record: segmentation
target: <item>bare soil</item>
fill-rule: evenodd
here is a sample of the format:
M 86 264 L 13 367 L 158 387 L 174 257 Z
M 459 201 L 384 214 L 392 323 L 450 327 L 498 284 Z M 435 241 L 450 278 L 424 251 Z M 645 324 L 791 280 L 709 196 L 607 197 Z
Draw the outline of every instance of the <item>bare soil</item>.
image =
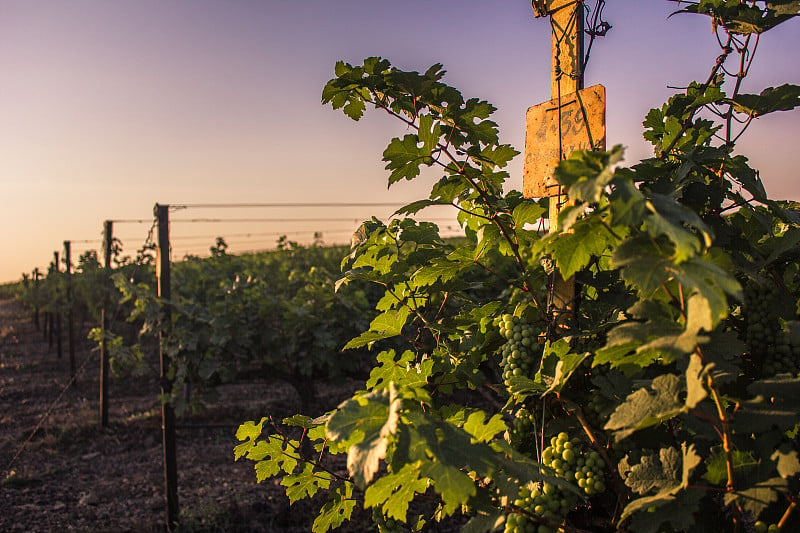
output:
M 76 381 L 70 386 L 70 365 L 66 339 L 62 358 L 33 323 L 30 313 L 13 300 L 0 300 L 0 531 L 164 531 L 165 513 L 160 411 L 157 383 L 153 376 L 112 380 L 109 390 L 109 428 L 99 426 L 99 355 L 85 339 L 88 323 L 76 333 Z M 221 387 L 219 399 L 201 414 L 178 420 L 177 442 L 181 531 L 221 531 L 284 532 L 309 531 L 320 502 L 302 502 L 290 508 L 282 489 L 274 479 L 257 485 L 251 461 L 234 462 L 235 430 L 241 422 L 270 415 L 279 420 L 300 411 L 300 400 L 292 388 L 279 382 L 268 384 L 244 384 Z M 312 415 L 326 411 L 351 394 L 358 383 L 319 384 L 320 404 Z M 346 531 L 371 531 L 365 516 L 355 516 Z

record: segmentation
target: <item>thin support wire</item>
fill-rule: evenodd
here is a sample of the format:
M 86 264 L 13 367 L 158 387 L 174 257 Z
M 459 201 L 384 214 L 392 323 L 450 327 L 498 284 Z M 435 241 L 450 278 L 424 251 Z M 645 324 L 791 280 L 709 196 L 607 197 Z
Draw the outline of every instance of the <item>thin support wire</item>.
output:
M 169 208 L 174 211 L 190 209 L 213 209 L 236 208 L 285 208 L 340 207 L 402 207 L 405 203 L 394 202 L 388 203 L 352 202 L 291 202 L 287 203 L 211 203 L 189 204 L 170 204 Z
M 90 351 L 88 355 L 83 361 L 77 371 L 70 378 L 57 397 L 43 414 L 34 428 L 27 437 L 21 444 L 2 472 L 4 478 L 9 475 L 14 464 L 24 450 L 36 434 L 58 405 L 66 392 L 71 388 L 73 384 L 82 373 L 89 360 L 93 358 L 94 353 Z

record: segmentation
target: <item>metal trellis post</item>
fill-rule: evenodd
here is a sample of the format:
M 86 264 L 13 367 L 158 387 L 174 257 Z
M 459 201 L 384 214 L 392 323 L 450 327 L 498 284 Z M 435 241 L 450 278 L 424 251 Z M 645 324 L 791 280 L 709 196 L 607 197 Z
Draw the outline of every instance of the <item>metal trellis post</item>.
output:
M 105 289 L 103 293 L 101 316 L 101 324 L 102 330 L 100 352 L 100 395 L 99 402 L 101 427 L 108 427 L 108 384 L 110 371 L 108 347 L 106 338 L 109 328 L 109 312 L 110 300 L 109 295 Z M 113 226 L 113 222 L 109 220 L 104 222 L 104 281 L 106 290 L 110 284 L 112 252 Z
M 66 288 L 67 322 L 67 335 L 70 370 L 70 375 L 74 382 L 76 375 L 75 348 L 74 329 L 73 293 L 72 280 L 71 244 L 70 240 L 64 241 L 65 284 Z
M 179 516 L 177 482 L 177 471 L 175 417 L 174 409 L 169 400 L 172 389 L 172 381 L 168 378 L 169 360 L 166 344 L 168 340 L 171 323 L 171 309 L 169 302 L 171 295 L 170 256 L 169 225 L 169 206 L 156 204 L 154 209 L 158 224 L 158 256 L 156 261 L 158 285 L 158 295 L 163 305 L 162 323 L 160 329 L 160 356 L 162 404 L 162 438 L 164 462 L 165 494 L 167 507 L 166 518 L 166 526 L 170 532 L 177 528 Z
M 53 273 L 56 286 L 56 309 L 54 314 L 55 316 L 55 333 L 57 352 L 57 357 L 62 360 L 63 356 L 62 333 L 62 325 L 60 304 L 61 297 L 59 289 L 60 287 L 60 282 L 59 251 L 54 251 L 54 266 Z

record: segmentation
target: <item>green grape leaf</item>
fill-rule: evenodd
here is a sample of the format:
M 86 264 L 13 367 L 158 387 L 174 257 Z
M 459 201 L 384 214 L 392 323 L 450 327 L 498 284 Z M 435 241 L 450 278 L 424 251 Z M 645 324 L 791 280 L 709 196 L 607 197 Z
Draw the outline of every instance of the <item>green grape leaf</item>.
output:
M 479 160 L 488 162 L 494 166 L 501 168 L 504 168 L 508 163 L 510 161 L 520 153 L 509 145 L 499 145 L 497 146 L 487 146 L 481 151 Z
M 492 475 L 500 468 L 505 472 L 520 479 L 538 480 L 542 478 L 537 465 L 513 451 L 504 441 L 498 439 L 489 444 L 481 442 L 472 434 L 443 420 L 435 418 L 432 413 L 412 411 L 403 414 L 409 424 L 406 428 L 404 443 L 399 450 L 395 450 L 394 461 L 400 456 L 406 457 L 405 462 L 422 461 L 422 476 L 431 478 L 436 491 L 442 495 L 444 515 L 450 515 L 476 495 L 475 483 L 466 472 L 474 472 L 480 476 Z M 483 415 L 476 417 L 473 412 L 465 422 L 481 438 L 500 428 L 500 422 L 493 418 L 485 425 Z M 462 418 L 455 412 L 456 419 Z
M 396 431 L 401 401 L 397 396 L 394 388 L 391 384 L 388 389 L 382 389 L 356 396 L 342 403 L 327 422 L 326 431 L 328 438 L 341 444 L 345 443 L 349 445 L 347 463 L 348 471 L 358 485 L 362 487 L 369 483 L 378 469 L 380 460 L 385 457 L 387 446 L 387 437 Z
M 706 472 L 702 477 L 710 483 L 714 485 L 719 485 L 727 482 L 728 477 L 727 466 L 727 454 L 723 449 L 718 448 L 713 451 L 711 456 L 706 463 Z M 748 473 L 759 466 L 759 461 L 755 458 L 751 452 L 739 450 L 732 450 L 732 456 L 734 473 L 737 479 L 741 475 L 747 476 Z
M 470 182 L 459 175 L 443 176 L 432 188 L 430 196 L 431 200 L 441 204 L 450 204 L 461 195 L 470 191 Z
M 441 125 L 439 121 L 435 120 L 432 115 L 428 114 L 419 115 L 418 126 L 418 135 L 419 139 L 423 144 L 421 151 L 425 156 L 430 157 L 433 151 L 437 146 L 439 140 Z
M 645 494 L 654 489 L 659 491 L 665 488 L 673 488 L 679 483 L 681 474 L 681 453 L 675 448 L 661 448 L 658 455 L 644 455 L 640 463 L 632 466 L 625 479 L 625 483 L 634 492 L 641 495 Z
M 423 287 L 432 285 L 438 281 L 445 283 L 452 280 L 462 272 L 466 268 L 472 265 L 448 261 L 447 259 L 441 258 L 435 258 L 430 263 L 420 268 L 412 275 L 411 282 L 414 287 Z
M 419 363 L 415 362 L 416 354 L 408 349 L 395 360 L 395 350 L 388 350 L 379 353 L 377 357 L 378 364 L 371 371 L 366 386 L 369 390 L 384 388 L 388 388 L 392 382 L 397 386 L 398 392 L 402 397 L 410 397 L 418 401 L 427 402 L 431 399 L 428 391 L 424 388 L 433 372 L 434 360 L 429 358 L 425 359 Z
M 286 494 L 291 504 L 301 499 L 314 496 L 321 489 L 328 489 L 332 480 L 332 476 L 326 472 L 314 471 L 314 465 L 307 461 L 300 472 L 286 476 L 282 479 L 280 484 L 286 488 Z
M 631 226 L 635 227 L 640 225 L 647 213 L 647 205 L 643 193 L 628 179 L 617 178 L 612 182 L 613 188 L 609 198 L 610 202 L 609 204 L 613 225 Z M 623 175 L 622 171 L 618 171 L 618 176 Z
M 424 475 L 431 478 L 434 482 L 437 490 L 442 496 L 444 511 L 445 515 L 453 514 L 461 505 L 466 503 L 477 492 L 473 481 L 468 475 L 457 467 L 446 464 L 436 462 L 434 463 L 427 463 L 423 468 Z
M 765 266 L 771 264 L 783 256 L 790 254 L 796 254 L 800 245 L 800 228 L 790 227 L 782 235 L 776 235 L 768 241 L 770 253 L 763 263 Z
M 257 439 L 261 436 L 264 424 L 268 419 L 263 417 L 257 425 L 254 421 L 248 421 L 240 425 L 236 432 L 236 437 L 238 441 L 247 441 L 234 447 L 234 452 L 235 460 L 237 460 L 248 453 L 255 447 Z
M 375 481 L 366 490 L 364 496 L 364 507 L 371 507 L 380 506 L 386 515 L 405 523 L 409 504 L 417 494 L 422 494 L 427 490 L 428 484 L 427 479 L 420 479 L 420 461 L 415 463 L 405 464 L 397 473 L 388 473 Z
M 731 274 L 713 262 L 710 257 L 698 256 L 675 266 L 673 270 L 675 278 L 683 285 L 684 291 L 690 293 L 695 291 L 707 300 L 712 324 L 715 325 L 728 316 L 729 309 L 726 294 L 741 299 L 741 286 Z
M 735 501 L 746 510 L 752 512 L 754 516 L 758 517 L 770 504 L 778 500 L 780 494 L 786 492 L 787 488 L 787 480 L 780 477 L 775 477 L 758 483 L 745 490 L 736 491 L 725 494 L 724 501 L 725 505 L 729 505 Z
M 660 450 L 658 460 L 651 461 L 637 473 L 636 477 L 631 482 L 635 487 L 646 492 L 655 488 L 660 489 L 657 494 L 636 499 L 628 504 L 622 514 L 620 520 L 624 520 L 633 514 L 643 510 L 661 507 L 675 501 L 676 495 L 689 486 L 692 471 L 701 463 L 701 458 L 696 452 L 693 445 L 688 446 L 684 443 L 680 452 L 675 449 L 668 448 Z M 630 479 L 631 472 L 627 475 Z
M 282 420 L 283 424 L 291 426 L 300 427 L 304 429 L 310 429 L 319 425 L 315 420 L 310 417 L 303 415 L 296 414 L 291 417 L 285 418 Z
M 462 428 L 471 435 L 476 442 L 489 442 L 498 434 L 508 430 L 507 426 L 503 419 L 502 415 L 498 413 L 493 416 L 488 420 L 486 420 L 486 414 L 482 411 L 477 411 L 470 414 Z
M 788 478 L 797 475 L 800 471 L 800 460 L 798 460 L 798 454 L 797 450 L 792 449 L 790 445 L 785 444 L 780 447 L 771 455 L 771 459 L 777 463 L 777 470 L 780 476 L 784 478 Z
M 538 222 L 547 211 L 539 204 L 531 200 L 524 200 L 517 205 L 513 210 L 512 215 L 516 227 L 518 231 L 523 228 L 526 224 L 534 224 Z
M 536 382 L 544 384 L 546 388 L 543 392 L 543 394 L 554 392 L 559 393 L 567 383 L 569 379 L 575 371 L 590 354 L 587 352 L 581 354 L 570 352 L 570 347 L 569 342 L 565 339 L 560 339 L 553 343 L 547 343 L 544 348 L 541 365 L 536 375 Z
M 608 364 L 612 368 L 620 370 L 625 375 L 629 375 L 634 372 L 651 365 L 659 355 L 651 352 L 637 352 L 638 343 L 630 342 L 616 345 L 608 344 L 604 347 L 597 350 L 592 361 L 592 367 Z
M 748 392 L 755 397 L 742 402 L 733 420 L 733 424 L 737 431 L 744 433 L 763 433 L 774 427 L 782 431 L 786 431 L 794 427 L 797 422 L 797 414 L 800 410 L 800 378 L 789 375 L 780 375 L 773 378 L 767 378 L 755 382 L 748 387 Z
M 767 202 L 767 194 L 763 184 L 757 172 L 747 164 L 747 160 L 744 156 L 738 155 L 727 159 L 725 165 L 726 170 L 730 173 L 733 179 L 741 184 L 745 190 L 752 194 L 755 200 L 762 202 Z
M 404 243 L 412 243 L 433 245 L 434 244 L 440 244 L 441 240 L 438 231 L 438 227 L 433 222 L 418 222 L 412 219 L 407 218 L 398 222 L 398 240 Z M 390 228 L 394 228 L 394 225 L 390 225 Z
M 276 435 L 272 435 L 268 440 L 260 440 L 253 449 L 248 452 L 247 459 L 251 460 L 255 462 L 254 468 L 256 472 L 256 478 L 259 483 L 270 477 L 277 475 L 282 471 L 288 474 L 292 474 L 298 463 L 298 459 L 293 453 L 299 446 L 299 442 L 295 441 L 288 441 L 284 443 L 284 439 Z
M 643 315 L 653 319 L 646 322 L 626 322 L 609 331 L 607 346 L 597 352 L 594 364 L 609 363 L 612 368 L 636 367 L 643 368 L 657 360 L 663 364 L 667 364 L 693 353 L 699 345 L 708 342 L 708 337 L 698 334 L 701 329 L 712 330 L 709 306 L 707 300 L 698 294 L 692 294 L 687 305 L 686 329 L 683 329 L 667 315 L 654 316 L 651 312 Z M 635 307 L 628 311 L 633 316 L 637 316 L 634 312 Z M 640 304 L 651 301 L 643 300 Z
M 322 507 L 319 514 L 315 519 L 312 526 L 313 533 L 324 533 L 330 530 L 338 528 L 347 520 L 349 520 L 357 503 L 352 494 L 352 483 L 345 482 L 338 486 L 330 492 L 329 499 Z
M 624 151 L 622 145 L 617 145 L 607 152 L 595 152 L 584 150 L 574 150 L 567 159 L 559 162 L 554 174 L 559 183 L 565 186 L 569 197 L 579 202 L 598 202 L 605 189 L 614 177 L 614 166 L 623 159 Z
M 370 346 L 380 340 L 400 335 L 403 327 L 411 314 L 411 309 L 407 306 L 403 306 L 397 309 L 390 309 L 376 316 L 370 324 L 370 329 L 347 343 L 343 349 L 348 349 L 359 348 L 365 346 Z
M 681 262 L 699 253 L 703 246 L 709 247 L 711 243 L 711 231 L 695 212 L 669 197 L 657 194 L 651 194 L 649 202 L 650 214 L 646 218 L 648 231 L 654 239 L 661 235 L 667 235 L 675 246 L 674 258 L 676 262 Z M 697 229 L 699 235 L 688 229 L 689 227 Z
M 563 279 L 569 279 L 577 272 L 586 267 L 593 256 L 599 256 L 604 253 L 613 237 L 603 226 L 597 218 L 590 218 L 577 223 L 572 226 L 570 232 L 557 235 L 552 241 L 548 248 Z
M 395 211 L 394 215 L 412 215 L 417 213 L 428 207 L 438 205 L 450 205 L 450 201 L 441 202 L 443 201 L 423 199 L 423 200 L 414 201 L 406 205 Z
M 540 381 L 536 381 L 525 376 L 521 375 L 519 376 L 513 376 L 509 379 L 508 390 L 512 397 L 512 398 L 523 397 L 533 394 L 538 394 L 542 393 L 547 389 L 547 385 Z
M 668 277 L 668 270 L 673 266 L 673 262 L 666 256 L 660 247 L 656 246 L 652 239 L 644 235 L 636 235 L 626 239 L 614 250 L 611 260 L 613 268 L 622 268 L 622 278 L 637 288 L 642 296 L 647 297 L 651 296 L 655 291 L 660 289 Z
M 425 155 L 424 149 L 419 148 L 418 145 L 421 141 L 418 135 L 412 134 L 407 134 L 402 139 L 398 138 L 394 138 L 389 144 L 383 154 L 383 160 L 387 162 L 385 169 L 390 171 L 389 184 L 391 185 L 401 180 L 412 180 L 420 174 L 420 166 L 431 158 Z
M 686 371 L 687 393 L 685 403 L 687 409 L 693 409 L 703 400 L 709 395 L 704 385 L 704 380 L 714 365 L 708 365 L 704 366 L 701 358 L 693 353 Z
M 605 429 L 614 431 L 615 440 L 619 441 L 642 429 L 655 425 L 670 419 L 687 410 L 684 403 L 680 398 L 683 388 L 679 377 L 671 374 L 663 374 L 653 379 L 649 388 L 641 388 L 629 395 L 624 402 L 617 406 L 606 424 Z
M 800 86 L 791 84 L 785 84 L 779 87 L 769 87 L 765 89 L 758 95 L 752 94 L 738 94 L 732 99 L 726 100 L 733 105 L 735 111 L 746 114 L 752 117 L 758 117 L 776 111 L 786 111 L 791 110 L 800 105 Z
M 684 490 L 673 496 L 669 495 L 655 499 L 658 505 L 645 507 L 646 511 L 637 512 L 631 516 L 630 530 L 639 533 L 660 533 L 664 531 L 663 524 L 669 524 L 672 531 L 693 531 L 695 524 L 694 516 L 700 509 L 700 503 L 704 496 L 703 491 L 697 490 Z
M 339 79 L 332 79 L 324 86 L 322 94 L 322 103 L 331 103 L 333 109 L 342 109 L 345 115 L 356 121 L 362 117 L 366 107 L 362 92 L 358 91 L 355 87 L 345 88 L 341 84 Z M 335 71 L 336 75 L 341 77 L 346 75 L 353 67 L 348 64 L 340 61 L 336 63 Z

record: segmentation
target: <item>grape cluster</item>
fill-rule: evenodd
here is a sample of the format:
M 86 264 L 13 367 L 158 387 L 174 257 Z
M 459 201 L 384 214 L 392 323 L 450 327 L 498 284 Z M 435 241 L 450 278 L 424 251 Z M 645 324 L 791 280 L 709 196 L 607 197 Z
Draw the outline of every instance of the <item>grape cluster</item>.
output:
M 514 415 L 512 431 L 510 433 L 510 442 L 513 447 L 521 452 L 531 454 L 535 452 L 536 440 L 534 436 L 536 432 L 536 426 L 534 414 L 526 408 L 522 407 Z
M 754 527 L 756 533 L 777 533 L 781 531 L 777 524 L 768 524 L 760 520 L 755 522 Z
M 557 476 L 576 483 L 589 496 L 605 492 L 604 473 L 605 464 L 597 451 L 585 449 L 578 438 L 570 439 L 564 431 L 557 436 L 552 437 L 550 446 L 543 451 L 542 461 L 544 465 L 551 467 L 555 471 Z
M 576 502 L 574 494 L 565 492 L 556 486 L 548 483 L 537 484 L 532 490 L 526 487 L 520 488 L 514 504 L 521 512 L 508 515 L 505 528 L 506 533 L 545 533 L 557 531 L 550 525 L 562 522 Z M 605 463 L 597 452 L 586 448 L 578 438 L 570 439 L 567 433 L 562 432 L 550 439 L 550 445 L 543 450 L 542 463 L 554 470 L 557 476 L 578 485 L 586 495 L 591 496 L 605 491 L 604 475 Z M 544 523 L 540 523 L 530 514 L 540 517 Z
M 792 343 L 788 332 L 781 329 L 780 313 L 782 306 L 781 297 L 777 288 L 773 285 L 761 286 L 752 283 L 745 286 L 744 299 L 746 326 L 745 339 L 748 346 L 751 360 L 764 376 L 770 376 L 784 372 L 796 373 L 800 368 L 800 345 Z
M 777 295 L 773 285 L 762 287 L 751 282 L 745 287 L 744 296 L 744 303 L 746 323 L 746 341 L 754 357 L 764 357 L 770 350 L 776 340 L 776 334 L 780 331 L 777 317 L 775 313 Z
M 763 368 L 763 374 L 767 376 L 788 372 L 793 373 L 797 373 L 800 368 L 800 345 L 792 343 L 787 331 L 779 331 L 773 352 L 770 357 L 765 360 Z
M 555 533 L 557 529 L 548 525 L 539 523 L 535 518 L 529 517 L 527 513 L 537 516 L 550 523 L 560 523 L 571 507 L 571 501 L 554 485 L 545 483 L 530 489 L 524 486 L 519 489 L 517 498 L 513 504 L 523 512 L 508 514 L 505 525 L 505 533 Z
M 591 425 L 597 427 L 603 427 L 608 419 L 615 409 L 615 405 L 604 396 L 595 390 L 592 390 L 588 400 L 584 405 L 583 411 Z
M 508 340 L 501 348 L 502 359 L 501 364 L 503 380 L 506 387 L 510 386 L 511 377 L 532 374 L 541 355 L 537 332 L 533 326 L 524 322 L 518 317 L 506 314 L 500 318 L 499 325 L 500 334 Z

